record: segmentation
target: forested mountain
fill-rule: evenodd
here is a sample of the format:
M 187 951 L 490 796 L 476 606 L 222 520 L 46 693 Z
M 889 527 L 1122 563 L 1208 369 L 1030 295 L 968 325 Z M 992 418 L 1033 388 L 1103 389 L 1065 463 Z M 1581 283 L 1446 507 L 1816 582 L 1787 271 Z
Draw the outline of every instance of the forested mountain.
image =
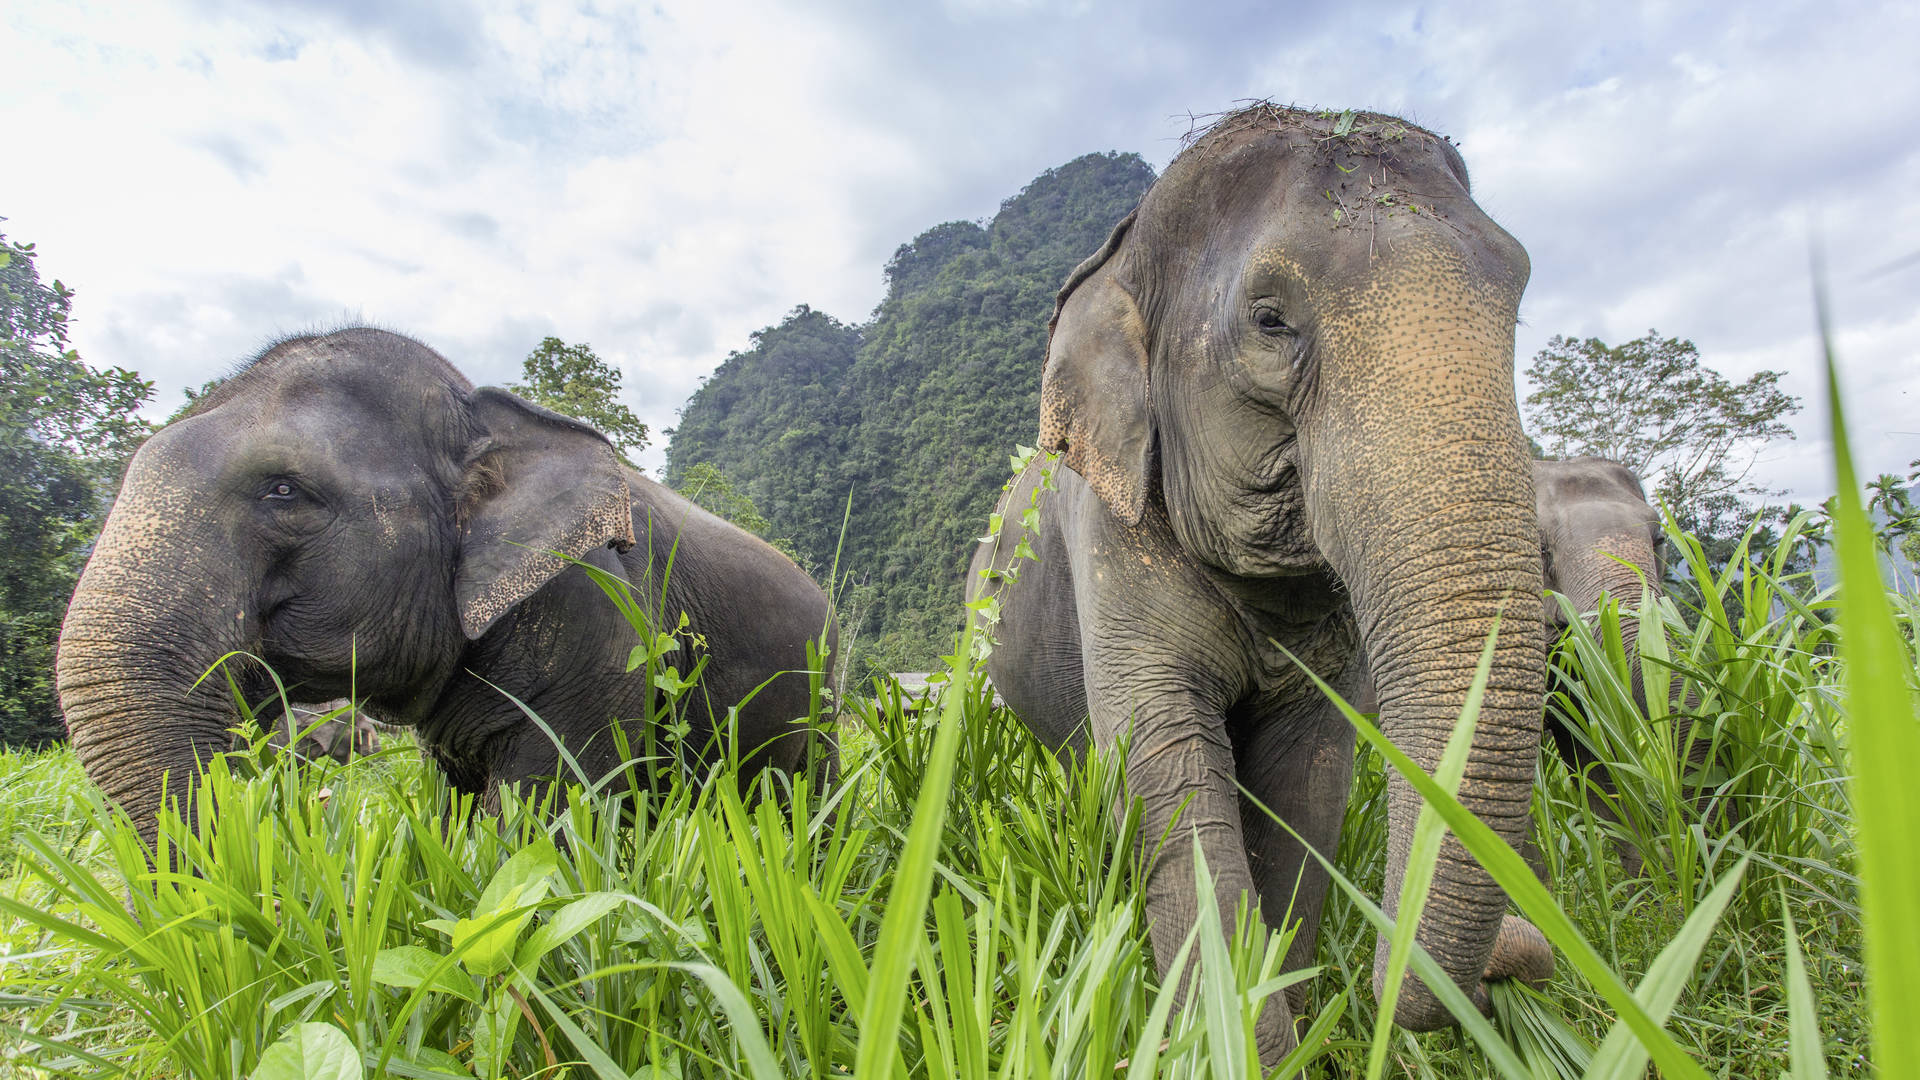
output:
M 951 222 L 935 226 L 897 250 L 885 269 L 888 293 L 867 324 L 853 327 L 802 304 L 781 323 L 755 333 L 748 349 L 732 354 L 687 402 L 667 449 L 667 480 L 678 487 L 697 464 L 711 464 L 756 505 L 774 536 L 787 537 L 823 583 L 832 565 L 849 494 L 853 500 L 839 567 L 855 584 L 840 597 L 862 670 L 925 670 L 959 624 L 959 602 L 966 561 L 1004 480 L 1014 444 L 1036 438 L 1039 382 L 1053 297 L 1070 269 L 1101 244 L 1114 224 L 1135 205 L 1155 177 L 1137 154 L 1091 154 L 1044 173 L 1003 204 L 990 223 Z

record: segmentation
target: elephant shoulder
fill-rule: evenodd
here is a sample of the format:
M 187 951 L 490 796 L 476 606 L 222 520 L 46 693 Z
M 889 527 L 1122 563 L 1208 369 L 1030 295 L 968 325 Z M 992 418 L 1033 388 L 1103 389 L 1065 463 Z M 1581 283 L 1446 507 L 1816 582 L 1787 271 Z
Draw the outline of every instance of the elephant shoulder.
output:
M 720 607 L 778 622 L 780 614 L 790 614 L 818 629 L 828 607 L 824 592 L 793 560 L 766 541 L 704 509 L 680 493 L 635 472 L 628 473 L 637 546 L 622 556 L 636 582 L 646 578 L 648 564 L 668 577 L 669 587 L 688 596 L 689 607 Z

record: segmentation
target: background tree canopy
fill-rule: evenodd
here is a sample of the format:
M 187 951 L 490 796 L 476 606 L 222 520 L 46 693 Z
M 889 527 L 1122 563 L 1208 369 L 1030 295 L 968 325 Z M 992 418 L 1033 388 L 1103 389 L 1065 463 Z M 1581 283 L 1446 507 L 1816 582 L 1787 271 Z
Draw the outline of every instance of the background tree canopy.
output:
M 123 368 L 100 372 L 88 367 L 68 345 L 67 325 L 73 294 L 61 282 L 42 283 L 35 267 L 33 245 L 10 242 L 0 234 L 0 382 L 7 390 L 0 398 L 0 745 L 37 745 L 64 737 L 52 685 L 53 648 L 73 586 L 127 459 L 151 428 L 133 412 L 152 395 L 153 386 Z
M 618 398 L 623 377 L 618 370 L 596 355 L 589 344 L 569 345 L 557 337 L 545 337 L 523 361 L 523 383 L 508 384 L 507 389 L 536 404 L 590 424 L 610 439 L 619 453 L 628 457 L 648 446 L 649 430 Z
M 667 482 L 684 489 L 695 466 L 716 465 L 779 534 L 789 536 L 804 565 L 824 580 L 836 557 L 853 584 L 840 595 L 856 672 L 926 669 L 958 628 L 964 568 L 1007 474 L 1013 444 L 1036 438 L 1039 382 L 1053 297 L 1073 266 L 1096 249 L 1145 192 L 1155 175 L 1137 154 L 1086 155 L 1039 176 L 985 224 L 961 221 L 937 225 L 899 248 L 886 266 L 887 294 L 867 324 L 852 326 L 802 304 L 781 323 L 753 334 L 749 348 L 731 355 L 686 404 L 667 449 Z
M 1653 331 L 1616 347 L 1595 338 L 1552 337 L 1525 370 L 1537 389 L 1525 398 L 1529 423 L 1539 444 L 1551 456 L 1599 455 L 1626 464 L 1646 481 L 1650 498 L 1668 505 L 1683 528 L 1699 536 L 1717 562 L 1724 563 L 1737 539 L 1765 508 L 1761 503 L 1774 493 L 1748 481 L 1753 466 L 1766 443 L 1795 434 L 1782 417 L 1800 410 L 1798 399 L 1778 388 L 1783 372 L 1762 370 L 1737 385 L 1701 363 L 1695 344 Z

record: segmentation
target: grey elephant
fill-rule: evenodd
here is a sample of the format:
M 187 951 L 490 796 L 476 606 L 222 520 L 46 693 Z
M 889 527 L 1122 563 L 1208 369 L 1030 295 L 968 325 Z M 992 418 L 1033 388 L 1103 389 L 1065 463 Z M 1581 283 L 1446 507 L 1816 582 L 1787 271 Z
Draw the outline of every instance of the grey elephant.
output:
M 1576 616 L 1595 612 L 1604 595 L 1631 609 L 1662 595 L 1664 531 L 1659 513 L 1647 501 L 1640 478 L 1626 466 L 1606 458 L 1589 456 L 1570 459 L 1535 461 L 1534 472 L 1545 587 L 1565 595 Z M 1557 709 L 1548 709 L 1545 727 L 1559 753 L 1575 772 L 1592 769 L 1589 802 L 1598 817 L 1617 820 L 1609 798 L 1617 787 L 1611 771 L 1569 728 Z M 1629 662 L 1632 700 L 1644 710 L 1646 698 L 1638 647 L 1640 620 L 1629 617 L 1620 619 L 1622 643 Z M 1693 799 L 1702 811 L 1712 792 L 1694 784 L 1711 748 L 1706 739 L 1690 739 L 1682 732 L 1675 752 L 1686 759 Z M 1570 616 L 1562 605 L 1550 603 L 1545 610 L 1549 645 L 1567 629 Z M 1622 837 L 1615 844 L 1624 869 L 1631 875 L 1639 873 L 1644 857 Z M 1559 672 L 1554 668 L 1552 688 L 1558 689 Z
M 1308 964 L 1328 879 L 1297 842 L 1240 794 L 1243 788 L 1325 853 L 1335 849 L 1349 783 L 1354 733 L 1292 658 L 1351 696 L 1369 659 L 1380 674 L 1383 731 L 1429 772 L 1437 764 L 1497 618 L 1504 618 L 1460 799 L 1513 846 L 1524 836 L 1541 719 L 1540 571 L 1530 470 L 1513 388 L 1513 328 L 1530 265 L 1522 247 L 1473 203 L 1462 158 L 1444 138 L 1384 115 L 1321 113 L 1263 105 L 1228 115 L 1190 144 L 1059 293 L 1041 382 L 1040 448 L 1060 455 L 1031 533 L 1020 524 L 1048 467 L 1036 456 L 1002 498 L 1003 532 L 975 555 L 969 591 L 997 598 L 998 641 L 987 668 L 998 691 L 1041 739 L 1059 749 L 1126 744 L 1128 785 L 1144 807 L 1143 836 L 1167 837 L 1148 872 L 1145 903 L 1163 976 L 1204 904 L 1215 905 L 1228 927 L 1244 894 L 1276 925 L 1286 911 L 1303 920 L 1288 965 Z M 1535 928 L 1505 914 L 1507 897 L 1455 840 L 1447 839 L 1417 937 L 1451 978 L 1485 1008 L 1488 979 L 1550 975 L 1552 953 Z M 1398 777 L 1390 783 L 1386 911 L 1395 911 L 1420 800 Z M 1294 1001 L 1269 1000 L 1258 1023 L 1260 1058 L 1270 1065 L 1294 1043 Z M 1394 1016 L 1420 1031 L 1452 1023 L 1447 1009 L 1422 982 L 1406 979 Z M 1192 853 L 1196 838 L 1216 879 L 1211 894 L 1196 893 Z M 1374 982 L 1385 980 L 1385 941 L 1380 942 Z M 1038 561 L 1015 558 L 1024 541 Z
M 343 765 L 354 758 L 378 753 L 381 744 L 380 727 L 363 711 L 353 707 L 346 698 L 329 702 L 313 705 L 294 704 L 269 734 L 269 745 L 281 749 L 293 743 L 301 755 L 310 758 L 329 757 Z
M 78 584 L 60 638 L 55 675 L 73 746 L 90 777 L 151 834 L 164 776 L 177 794 L 208 756 L 226 748 L 235 713 L 223 679 L 195 680 L 225 654 L 244 651 L 264 659 L 299 696 L 315 701 L 349 694 L 387 721 L 410 727 L 456 788 L 492 798 L 499 785 L 563 775 L 557 746 L 507 695 L 525 703 L 549 725 L 591 779 L 623 764 L 610 726 L 646 715 L 647 680 L 626 670 L 637 635 L 578 561 L 630 584 L 640 604 L 690 623 L 672 660 L 691 668 L 692 634 L 704 637 L 707 664 L 683 746 L 711 757 L 734 745 L 746 778 L 767 765 L 793 771 L 809 760 L 807 645 L 829 632 L 828 599 L 784 554 L 623 465 L 605 436 L 494 387 L 477 388 L 434 350 L 399 334 L 358 327 L 278 342 L 139 449 Z M 267 699 L 270 685 L 255 665 L 235 671 L 251 700 Z M 832 771 L 829 741 L 811 759 Z M 726 708 L 740 702 L 736 722 L 725 729 Z

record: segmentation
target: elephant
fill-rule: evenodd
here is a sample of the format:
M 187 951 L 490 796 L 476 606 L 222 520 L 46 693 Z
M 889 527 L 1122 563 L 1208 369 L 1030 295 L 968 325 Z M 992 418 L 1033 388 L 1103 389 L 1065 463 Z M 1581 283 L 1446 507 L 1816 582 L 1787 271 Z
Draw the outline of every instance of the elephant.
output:
M 1124 745 L 1129 796 L 1140 800 L 1143 837 L 1159 838 L 1143 887 L 1152 943 L 1163 978 L 1206 903 L 1230 926 L 1243 895 L 1275 926 L 1289 910 L 1302 921 L 1286 961 L 1295 969 L 1309 964 L 1328 877 L 1257 802 L 1323 853 L 1335 850 L 1350 781 L 1354 731 L 1302 669 L 1303 664 L 1350 697 L 1369 662 L 1380 675 L 1381 730 L 1428 772 L 1438 764 L 1495 623 L 1503 619 L 1459 799 L 1515 848 L 1525 834 L 1542 711 L 1541 578 L 1531 474 L 1514 391 L 1513 343 L 1518 301 L 1531 269 L 1524 248 L 1473 203 L 1461 155 L 1446 139 L 1388 115 L 1325 113 L 1261 104 L 1227 114 L 1189 143 L 1099 249 L 1072 271 L 1056 299 L 1041 380 L 1039 449 L 1002 495 L 999 533 L 976 550 L 967 589 L 977 617 L 998 635 L 986 671 L 1010 707 L 1041 740 L 1062 753 Z M 1486 1009 L 1488 980 L 1550 975 L 1552 950 L 1456 839 L 1447 838 L 1416 936 L 1450 978 Z M 1390 781 L 1385 911 L 1395 913 L 1421 799 L 1397 776 Z M 1299 987 L 1264 1005 L 1256 1033 L 1262 1061 L 1270 1066 L 1294 1044 Z M 1454 1022 L 1437 995 L 1409 974 L 1394 1012 L 1402 1027 L 1428 1031 Z M 1195 887 L 1195 842 L 1216 879 L 1210 896 Z M 1386 940 L 1376 948 L 1375 991 L 1385 987 Z
M 224 656 L 241 651 L 264 660 L 302 701 L 350 696 L 387 721 L 411 728 L 454 788 L 497 806 L 499 786 L 564 777 L 556 736 L 586 781 L 624 765 L 612 728 L 618 722 L 638 749 L 650 691 L 645 676 L 626 670 L 639 636 L 584 567 L 632 585 L 635 602 L 667 620 L 655 633 L 676 634 L 668 660 L 688 670 L 703 646 L 705 667 L 678 745 L 695 762 L 737 752 L 743 784 L 763 768 L 834 770 L 836 752 L 827 733 L 809 731 L 809 642 L 830 664 L 833 642 L 828 598 L 786 555 L 628 467 L 600 432 L 495 387 L 476 387 L 437 351 L 396 332 L 355 326 L 275 342 L 138 449 L 74 593 L 58 644 L 55 680 L 74 748 L 88 775 L 153 838 L 164 778 L 175 795 L 194 780 L 197 763 L 226 748 L 237 713 L 223 678 L 197 679 Z M 265 669 L 249 663 L 233 673 L 250 701 L 271 696 Z M 544 720 L 553 737 L 530 720 L 515 699 Z
M 1595 612 L 1604 594 L 1633 607 L 1662 596 L 1664 531 L 1659 512 L 1648 503 L 1640 478 L 1627 466 L 1603 457 L 1588 456 L 1533 462 L 1545 587 L 1565 595 L 1575 614 Z M 1609 797 L 1618 789 L 1611 771 L 1572 731 L 1558 709 L 1548 709 L 1545 729 L 1564 760 L 1576 772 L 1593 769 L 1588 801 L 1597 816 L 1607 820 L 1617 820 Z M 1711 741 L 1676 731 L 1676 755 L 1685 759 L 1687 794 L 1701 814 L 1711 817 L 1713 790 L 1698 780 L 1710 754 Z M 1621 639 L 1630 668 L 1632 700 L 1644 711 L 1646 696 L 1638 646 L 1640 622 L 1632 617 L 1620 621 Z M 1547 643 L 1550 648 L 1570 625 L 1567 611 L 1556 603 L 1546 608 Z M 1614 846 L 1628 876 L 1638 876 L 1644 857 L 1634 845 L 1621 837 Z M 1562 690 L 1558 668 L 1549 668 L 1550 690 Z M 1688 709 L 1698 703 L 1690 697 L 1674 703 Z
M 347 699 L 336 700 L 316 705 L 294 704 L 269 734 L 269 745 L 281 749 L 293 742 L 298 753 L 307 758 L 329 757 L 342 765 L 357 757 L 379 752 L 381 742 L 379 727 L 365 712 L 351 707 Z

